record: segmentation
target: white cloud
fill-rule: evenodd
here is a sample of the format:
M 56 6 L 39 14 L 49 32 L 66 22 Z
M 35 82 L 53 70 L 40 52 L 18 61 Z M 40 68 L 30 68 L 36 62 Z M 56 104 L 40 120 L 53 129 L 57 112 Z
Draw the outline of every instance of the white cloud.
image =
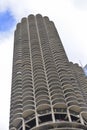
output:
M 84 10 L 82 11 L 87 10 L 87 0 L 82 1 L 84 0 L 72 0 L 73 3 L 75 7 L 79 9 L 80 10 Z
M 12 55 L 13 43 L 12 45 L 13 41 L 13 36 L 9 36 L 7 40 L 7 38 L 5 39 L 6 38 L 2 39 L 2 43 L 3 42 L 2 44 L 0 40 L 0 130 L 8 130 L 9 120 L 9 116 L 10 100 L 10 96 L 11 82 L 11 78 L 12 62 Z
M 49 0 L 43 0 L 45 1 L 37 0 L 38 1 L 32 0 L 17 0 L 19 1 L 15 0 L 1 0 L 0 3 L 0 7 L 1 11 L 3 10 L 10 9 L 15 17 L 18 19 L 24 16 L 26 16 L 32 13 L 37 14 L 37 13 L 41 13 L 43 15 L 47 15 L 55 18 L 55 16 L 64 17 L 70 8 L 71 8 L 69 0 L 54 0 L 56 1 L 52 0 L 51 1 Z

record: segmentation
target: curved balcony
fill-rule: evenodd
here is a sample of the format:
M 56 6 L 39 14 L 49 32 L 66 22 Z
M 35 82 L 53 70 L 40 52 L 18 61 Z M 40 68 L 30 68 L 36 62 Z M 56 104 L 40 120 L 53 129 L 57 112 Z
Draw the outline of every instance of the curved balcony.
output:
M 51 74 L 47 74 L 48 80 L 53 79 L 54 79 L 54 78 L 58 80 L 58 75 L 56 71 L 54 72 L 49 73 Z
M 64 90 L 64 94 L 71 92 L 75 93 L 73 92 L 75 91 L 71 88 L 68 89 L 68 88 Z
M 75 92 L 77 95 L 80 94 L 82 95 L 81 90 L 77 89 L 75 89 Z
M 51 66 L 46 64 L 47 68 L 46 66 L 47 76 L 48 77 L 50 77 L 48 78 L 55 76 L 57 77 L 58 76 L 56 71 L 54 67 L 55 66 Z M 48 62 L 49 62 L 49 61 L 48 60 Z
M 22 82 L 21 78 L 16 78 L 18 79 L 13 79 L 13 83 L 15 86 L 23 84 L 22 83 Z
M 67 80 L 66 76 L 67 78 L 67 74 L 63 73 L 61 74 L 59 74 L 59 79 L 60 77 L 61 81 Z
M 32 92 L 33 92 L 33 87 L 31 85 L 27 84 L 23 86 L 23 92 L 26 90 Z
M 63 85 L 63 90 L 70 89 L 72 89 L 72 86 L 69 84 L 65 85 Z
M 83 98 L 82 94 L 76 92 L 76 97 L 77 95 L 78 99 L 83 99 Z
M 35 88 L 36 86 L 40 86 L 44 85 L 45 86 L 46 85 L 46 81 L 41 79 L 37 80 L 39 81 L 34 82 Z
M 22 68 L 22 74 L 29 74 L 30 71 L 31 73 L 31 64 L 29 58 L 29 53 L 26 51 L 29 51 L 28 48 L 26 50 L 26 46 L 28 45 L 24 46 L 26 45 L 22 46 L 24 48 L 21 48 L 25 50 L 21 53 L 25 55 L 22 55 L 22 66 L 23 70 Z
M 33 65 L 33 71 L 35 71 L 37 69 L 37 70 L 45 70 L 43 69 L 43 66 L 39 59 L 39 63 L 37 62 L 37 63 L 35 62 L 35 64 Z M 40 64 L 39 63 L 40 63 Z M 38 64 L 38 65 L 37 65 Z
M 58 90 L 52 90 L 54 91 L 50 92 L 51 96 L 56 95 L 54 94 L 59 94 L 63 95 L 63 92 L 61 90 L 57 89 Z
M 41 89 L 47 89 L 48 91 L 47 86 L 47 84 L 40 83 L 42 84 L 40 85 L 35 85 L 35 91 L 37 91 Z
M 23 112 L 27 110 L 34 110 L 35 109 L 34 105 L 30 104 L 25 104 L 27 105 L 23 106 Z
M 34 100 L 30 100 L 29 97 L 27 101 L 26 99 L 23 103 L 23 107 L 29 105 L 35 106 L 34 105 Z
M 64 100 L 64 98 L 63 94 L 59 93 L 56 93 L 51 96 L 51 100 L 55 99 L 56 98 L 63 98 Z
M 81 102 L 80 104 L 79 102 L 79 106 L 85 108 L 83 107 L 87 107 L 87 104 L 85 102 Z
M 69 80 L 68 79 L 66 80 L 61 80 L 62 86 L 69 84 Z
M 36 95 L 35 93 L 35 97 L 38 98 L 40 96 L 49 96 L 48 92 L 44 91 L 39 91 Z
M 13 82 L 14 90 L 16 90 L 18 88 L 22 88 L 22 83 L 16 83 L 18 82 L 14 83 Z
M 27 98 L 24 98 L 23 103 L 24 106 L 28 104 L 33 105 L 34 105 L 34 99 L 31 100 L 29 97 L 25 97 Z
M 55 86 L 54 85 L 50 87 L 50 91 L 56 90 L 62 92 L 64 91 L 59 87 L 61 86 L 57 86 L 57 82 Z
M 53 83 L 57 83 L 56 84 L 57 87 L 59 83 L 58 80 L 59 79 L 53 78 L 52 80 L 52 78 L 48 80 L 48 83 L 49 85 Z
M 38 86 L 39 87 L 35 88 L 35 91 L 36 95 L 39 91 L 43 91 L 43 90 L 47 92 L 48 92 L 47 86 L 40 86 L 42 85 Z
M 68 81 L 69 83 L 68 75 L 66 73 L 66 76 L 63 76 L 60 78 L 62 83 L 63 82 L 66 81 L 64 82 Z
M 39 74 L 36 76 L 34 76 L 34 81 L 36 85 L 37 83 L 37 81 L 41 81 L 42 79 L 42 83 L 43 82 L 47 83 L 46 82 L 45 76 L 40 74 L 39 76 Z
M 16 104 L 22 104 L 22 99 L 18 99 L 20 100 L 14 100 L 13 103 Z
M 22 93 L 21 91 L 18 91 L 12 95 L 15 97 L 16 97 L 23 94 Z
M 79 115 L 80 111 L 81 113 L 81 109 L 78 105 L 74 105 L 69 107 L 68 107 L 70 114 L 77 115 Z
M 58 79 L 59 79 L 57 74 L 52 73 L 49 75 L 47 75 L 48 79 L 49 82 L 54 81 L 56 82 L 54 83 L 58 83 Z
M 52 67 L 50 66 L 53 66 L 53 63 L 52 63 L 50 58 L 49 57 L 45 51 L 44 57 L 46 66 L 46 68 Z M 46 51 L 50 51 L 47 49 L 46 47 Z
M 87 107 L 81 107 L 81 111 L 86 111 L 87 113 Z
M 42 59 L 38 57 L 34 57 L 33 60 L 34 73 L 37 71 L 35 70 L 40 70 L 43 71 L 42 63 Z M 38 52 L 34 51 L 35 54 L 37 55 Z M 33 49 L 36 50 L 36 49 L 37 48 Z M 38 51 L 38 50 L 37 49 L 37 51 Z M 39 53 L 39 55 L 40 55 L 40 54 Z M 37 69 L 35 69 L 35 68 L 36 68 Z
M 84 124 L 86 124 L 87 126 L 87 110 L 86 112 L 82 111 L 84 112 L 81 112 L 81 116 L 84 122 Z
M 38 107 L 40 105 L 45 105 L 43 104 L 47 105 L 46 104 L 49 105 L 50 105 L 50 101 L 46 99 L 41 99 L 40 101 L 36 102 L 36 106 Z
M 26 66 L 26 62 L 23 61 L 22 66 L 23 69 L 22 70 L 23 75 L 28 75 L 26 74 L 30 75 L 30 78 L 32 73 L 31 70 L 31 65 L 27 65 L 30 63 L 28 62 Z
M 59 75 L 65 74 L 67 72 L 66 69 L 62 68 L 59 68 L 58 71 Z
M 52 107 L 48 104 L 44 104 L 37 106 L 37 111 L 38 113 L 42 111 L 48 110 Z
M 23 92 L 22 96 L 25 97 L 27 94 L 30 98 L 31 97 L 35 96 L 33 95 L 33 91 L 32 93 L 27 90 L 28 91 Z
M 22 120 L 22 114 L 18 113 L 19 114 L 15 114 L 14 117 L 13 122 L 13 126 L 17 127 L 21 122 Z
M 18 95 L 15 97 L 14 98 L 15 101 L 22 99 L 22 95 Z
M 42 93 L 45 93 L 45 92 L 48 93 L 48 91 L 47 88 L 41 88 L 41 89 L 37 89 L 37 91 L 35 91 L 35 95 L 38 95 L 39 93 L 40 95 L 42 94 L 43 95 Z M 41 93 L 41 94 L 40 93 Z
M 33 74 L 36 78 L 37 74 L 38 76 L 43 75 L 44 75 L 44 70 L 39 70 L 39 72 L 36 68 L 36 71 L 35 69 Z
M 53 88 L 55 86 L 59 88 L 61 87 L 61 85 L 58 80 L 57 83 L 53 82 L 49 84 L 49 88 Z
M 68 107 L 69 106 L 76 105 L 78 106 L 78 102 L 75 100 L 67 102 Z
M 54 109 L 61 108 L 66 108 L 66 103 L 62 102 L 58 102 L 60 103 L 55 103 L 53 106 Z
M 80 96 L 79 98 L 78 96 L 78 102 L 85 102 L 85 99 L 84 98 Z
M 41 73 L 34 73 L 34 79 L 39 77 L 43 78 L 42 77 L 46 78 L 44 77 L 45 75 L 43 70 Z
M 21 115 L 25 118 L 29 116 L 29 115 L 33 115 L 35 113 L 35 109 L 34 106 L 30 105 L 26 105 L 28 106 L 24 106 L 23 109 L 23 115 Z
M 26 87 L 22 89 L 24 95 L 27 91 L 28 92 L 32 94 L 33 94 L 33 87 L 31 90 L 31 88 L 27 86 L 28 87 Z
M 49 96 L 45 95 L 40 95 L 36 98 L 36 102 L 37 102 L 43 99 L 49 100 Z
M 81 91 L 75 91 L 77 96 L 79 95 L 83 96 L 82 95 Z
M 21 113 L 22 113 L 22 108 L 15 108 L 13 111 L 14 114 Z
M 22 87 L 24 88 L 28 86 L 32 86 L 32 81 L 26 80 L 25 79 L 22 83 Z
M 15 88 L 16 87 L 12 88 L 12 92 L 15 93 L 19 91 L 22 91 L 22 87 L 17 87 Z
M 39 66 L 39 64 L 36 65 L 38 66 L 34 68 L 33 73 L 34 71 L 34 77 L 38 77 L 36 76 L 35 75 L 36 75 L 39 74 L 37 75 L 42 74 L 43 77 L 44 71 L 43 67 Z
M 34 79 L 34 84 L 38 84 L 38 82 L 42 82 L 42 83 L 46 84 L 46 79 L 44 77 L 40 78 L 42 77 L 37 77 L 37 79 Z
M 65 95 L 65 98 L 72 97 L 76 97 L 75 93 L 74 92 L 71 92 L 63 94 Z
M 49 65 L 46 69 L 47 74 L 48 78 L 49 76 L 55 74 L 56 70 L 54 69 L 53 68 L 53 67 Z
M 22 84 L 17 84 L 16 86 L 13 82 L 12 86 L 13 84 L 12 90 L 15 91 L 16 89 L 20 89 L 21 91 L 22 87 Z
M 74 101 L 76 100 L 77 102 L 77 98 L 73 96 L 69 96 L 71 97 L 67 97 L 66 100 L 68 102 L 75 100 Z
M 33 101 L 34 101 L 34 97 L 30 96 L 31 95 L 25 94 L 27 95 L 23 97 L 23 102 L 28 100 Z
M 78 89 L 78 86 L 74 86 L 74 90 L 77 91 L 81 91 L 79 87 Z
M 22 104 L 14 103 L 14 104 L 13 108 L 15 112 L 16 109 L 22 109 Z
M 52 102 L 53 105 L 62 103 L 66 103 L 65 102 L 64 98 L 60 98 L 62 97 L 58 98 L 55 98 Z
M 32 81 L 32 77 L 31 77 L 28 75 L 24 76 L 21 78 L 23 79 L 22 82 L 23 85 L 27 83 L 30 83 L 31 85 Z
M 43 115 L 47 115 L 45 114 L 51 113 L 51 108 L 47 109 L 37 111 L 39 115 L 37 116 Z

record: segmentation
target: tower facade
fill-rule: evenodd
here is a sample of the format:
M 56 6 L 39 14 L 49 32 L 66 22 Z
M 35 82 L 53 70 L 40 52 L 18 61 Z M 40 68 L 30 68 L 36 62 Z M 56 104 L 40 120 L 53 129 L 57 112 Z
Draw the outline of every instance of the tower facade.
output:
M 29 15 L 28 18 L 23 18 L 20 23 L 17 24 L 17 27 L 15 32 L 14 41 L 13 67 L 12 76 L 11 102 L 10 113 L 10 125 L 9 129 L 12 130 L 87 130 L 86 121 L 87 123 L 87 80 L 86 80 L 82 70 L 78 65 L 69 62 L 58 34 L 54 24 L 48 17 L 43 17 L 39 14 L 35 15 Z

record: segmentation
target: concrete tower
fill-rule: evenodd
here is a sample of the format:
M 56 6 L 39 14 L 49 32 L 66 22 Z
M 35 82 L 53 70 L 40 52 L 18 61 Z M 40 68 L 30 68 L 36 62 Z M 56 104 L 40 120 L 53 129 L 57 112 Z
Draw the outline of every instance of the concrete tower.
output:
M 54 24 L 48 17 L 43 17 L 39 14 L 35 16 L 31 15 L 27 18 L 23 18 L 21 22 L 17 24 L 17 28 L 16 29 L 14 39 L 14 47 L 13 64 L 12 83 L 11 96 L 10 119 L 10 130 L 87 130 L 87 125 L 86 127 L 87 121 L 87 80 L 83 77 L 85 77 L 81 68 L 75 64 L 69 62 L 58 34 Z

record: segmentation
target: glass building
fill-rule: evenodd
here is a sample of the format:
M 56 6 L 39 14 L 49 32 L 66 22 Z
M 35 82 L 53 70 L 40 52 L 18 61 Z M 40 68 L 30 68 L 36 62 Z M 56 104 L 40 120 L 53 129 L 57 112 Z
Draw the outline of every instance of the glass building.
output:
M 19 24 L 18 22 L 14 35 L 14 47 L 13 62 L 12 81 L 11 96 L 10 117 L 9 130 L 87 130 L 87 79 L 81 67 L 69 61 L 66 54 L 58 33 L 53 22 L 47 17 L 43 17 L 39 14 L 35 15 L 29 15 L 28 18 L 23 18 Z
M 84 70 L 86 77 L 87 75 L 87 65 L 85 65 Z

